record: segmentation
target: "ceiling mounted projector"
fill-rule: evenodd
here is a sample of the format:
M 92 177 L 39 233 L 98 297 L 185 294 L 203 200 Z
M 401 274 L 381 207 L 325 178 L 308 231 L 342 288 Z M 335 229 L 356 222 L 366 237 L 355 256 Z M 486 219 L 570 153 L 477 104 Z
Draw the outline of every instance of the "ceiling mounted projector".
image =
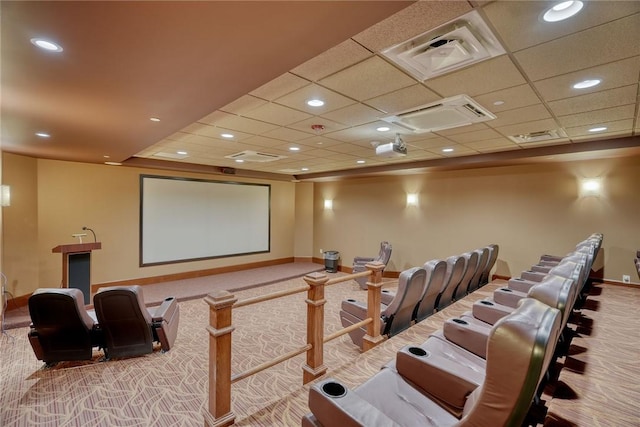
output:
M 376 155 L 383 157 L 403 157 L 407 155 L 407 150 L 406 145 L 402 139 L 399 134 L 396 134 L 395 141 L 383 144 L 376 146 Z

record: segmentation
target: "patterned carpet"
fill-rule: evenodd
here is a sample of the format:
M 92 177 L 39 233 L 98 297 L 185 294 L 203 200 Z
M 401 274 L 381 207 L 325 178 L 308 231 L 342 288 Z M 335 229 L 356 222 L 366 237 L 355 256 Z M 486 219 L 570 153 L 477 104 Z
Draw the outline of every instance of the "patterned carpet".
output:
M 91 362 L 61 363 L 50 369 L 43 369 L 43 364 L 36 359 L 26 338 L 27 328 L 13 329 L 0 339 L 0 426 L 203 426 L 202 410 L 207 406 L 208 305 L 200 299 L 180 302 L 181 317 L 178 337 L 172 350 L 163 354 L 158 350 L 144 357 L 100 362 L 101 353 L 96 351 Z M 584 351 L 571 357 L 576 368 L 584 372 L 576 378 L 588 382 L 580 384 L 565 367 L 560 378 L 578 396 L 572 400 L 552 398 L 550 414 L 557 418 L 551 426 L 638 426 L 637 410 L 640 397 L 636 371 L 638 367 L 638 318 L 624 315 L 638 305 L 638 290 L 608 285 L 597 297 L 597 311 L 585 311 L 585 316 L 593 319 L 589 336 L 585 333 L 574 341 L 575 348 L 584 347 Z M 305 344 L 305 295 L 301 294 L 235 310 L 233 320 L 236 329 L 233 334 L 233 372 L 237 373 Z M 308 386 L 302 386 L 302 366 L 305 358 L 301 355 L 233 385 L 232 397 L 237 426 L 299 426 L 301 417 L 307 413 Z M 361 354 L 346 335 L 325 345 L 325 365 L 329 367 L 327 375 L 339 378 L 351 387 L 356 387 L 380 369 L 403 345 L 422 342 L 447 319 L 468 310 L 474 301 L 490 294 L 502 282 L 496 281 L 368 352 Z M 328 334 L 341 328 L 338 314 L 340 301 L 351 296 L 366 301 L 366 294 L 352 281 L 326 288 L 325 329 Z M 236 292 L 239 299 L 305 284 L 301 277 L 280 283 Z

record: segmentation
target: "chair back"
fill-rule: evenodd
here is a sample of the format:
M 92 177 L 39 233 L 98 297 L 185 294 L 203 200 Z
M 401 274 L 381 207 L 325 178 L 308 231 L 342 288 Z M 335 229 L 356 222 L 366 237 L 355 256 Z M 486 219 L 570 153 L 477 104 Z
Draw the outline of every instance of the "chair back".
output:
M 107 357 L 126 357 L 150 353 L 153 351 L 152 319 L 144 303 L 141 286 L 117 286 L 99 289 L 94 298 L 94 306 L 100 327 L 103 331 L 105 340 Z
M 481 277 L 486 267 L 487 263 L 489 259 L 489 249 L 486 247 L 482 247 L 484 248 L 477 249 L 473 252 L 477 252 L 479 257 L 478 262 L 477 268 L 469 283 L 468 290 L 466 291 L 470 293 L 479 288 L 480 284 Z
M 397 291 L 395 297 L 387 307 L 381 314 L 387 321 L 384 333 L 392 336 L 406 329 L 411 326 L 414 311 L 419 302 L 422 295 L 423 295 L 426 282 L 426 272 L 423 268 L 415 267 L 404 271 L 400 274 Z
M 489 251 L 489 256 L 486 265 L 482 274 L 480 280 L 479 286 L 483 286 L 490 282 L 490 273 L 497 260 L 499 250 L 499 246 L 496 244 L 491 244 L 486 247 Z
M 32 325 L 28 336 L 37 357 L 47 363 L 75 360 L 86 360 L 91 359 L 94 339 L 92 339 L 94 322 L 86 312 L 83 293 L 79 289 L 73 288 L 40 288 L 35 291 L 28 300 L 28 304 Z
M 449 305 L 453 300 L 454 294 L 462 279 L 467 268 L 467 259 L 460 255 L 448 257 L 446 263 L 446 267 L 445 278 L 443 282 L 445 286 L 437 302 L 437 309 L 440 310 Z
M 427 273 L 425 290 L 423 295 L 416 310 L 415 317 L 416 322 L 421 321 L 435 312 L 435 303 L 438 295 L 439 295 L 446 273 L 446 262 L 442 260 L 431 260 L 424 264 L 424 268 Z
M 473 251 L 462 254 L 462 255 L 466 260 L 467 268 L 464 274 L 458 287 L 455 292 L 455 300 L 458 300 L 462 298 L 468 293 L 469 289 L 469 285 L 472 278 L 475 274 L 478 268 L 479 254 L 477 251 Z

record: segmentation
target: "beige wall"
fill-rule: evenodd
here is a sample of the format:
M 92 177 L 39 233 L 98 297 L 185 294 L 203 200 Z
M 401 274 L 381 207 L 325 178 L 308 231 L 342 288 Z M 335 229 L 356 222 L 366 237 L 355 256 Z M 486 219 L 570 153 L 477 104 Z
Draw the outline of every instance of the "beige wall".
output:
M 492 243 L 500 245 L 498 273 L 505 275 L 518 274 L 536 261 L 541 253 L 565 254 L 578 242 L 594 232 L 604 233 L 605 278 L 620 281 L 623 274 L 630 275 L 632 281 L 639 282 L 632 261 L 636 249 L 640 247 L 640 194 L 636 186 L 640 180 L 640 157 L 627 158 L 433 172 L 414 175 L 352 179 L 316 184 L 314 203 L 314 253 L 318 254 L 320 249 L 340 251 L 343 265 L 349 265 L 355 255 L 376 255 L 380 240 L 389 240 L 393 246 L 390 269 L 400 271 L 435 258 L 443 258 Z M 600 197 L 578 198 L 578 177 L 604 177 L 604 194 Z M 406 192 L 419 192 L 419 207 L 406 207 Z M 322 209 L 325 198 L 333 199 L 333 211 Z
M 57 245 L 77 242 L 70 234 L 82 232 L 83 225 L 94 229 L 103 248 L 92 254 L 92 284 L 229 266 L 290 257 L 294 257 L 295 189 L 295 184 L 290 182 L 241 179 L 233 177 L 233 181 L 271 183 L 271 252 L 267 253 L 139 268 L 139 174 L 151 174 L 196 177 L 224 181 L 231 177 L 184 173 L 28 158 L 28 157 L 5 154 L 5 174 L 14 184 L 11 189 L 18 199 L 24 191 L 31 201 L 12 206 L 12 213 L 5 212 L 4 260 L 7 273 L 14 285 L 12 292 L 17 296 L 28 294 L 38 287 L 59 286 L 61 278 L 61 255 L 50 251 Z
M 296 183 L 295 190 L 295 208 L 296 212 L 295 223 L 295 236 L 294 249 L 295 257 L 302 258 L 309 258 L 313 256 L 313 225 L 314 221 L 313 214 L 313 199 L 314 183 Z

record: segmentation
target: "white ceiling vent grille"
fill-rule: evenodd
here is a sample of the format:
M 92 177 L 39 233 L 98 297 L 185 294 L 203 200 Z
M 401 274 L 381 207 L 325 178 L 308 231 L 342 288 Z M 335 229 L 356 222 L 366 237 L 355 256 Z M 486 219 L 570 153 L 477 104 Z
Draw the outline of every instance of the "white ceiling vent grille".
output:
M 382 51 L 383 55 L 422 81 L 505 53 L 505 51 L 477 11 L 474 10 L 437 28 L 424 33 L 404 42 Z
M 158 152 L 151 155 L 154 157 L 164 158 L 168 159 L 179 160 L 184 159 L 190 157 L 186 154 L 182 154 L 166 152 Z
M 237 160 L 241 160 L 249 162 L 269 162 L 279 160 L 287 157 L 283 156 L 265 153 L 258 152 L 249 150 L 246 150 L 241 152 L 226 156 L 224 157 L 230 159 Z
M 533 132 L 529 133 L 509 136 L 509 140 L 510 139 L 515 142 L 520 144 L 529 143 L 540 142 L 557 139 L 566 138 L 567 136 L 566 132 L 560 128 L 555 130 L 548 130 Z
M 434 103 L 428 104 L 391 116 L 381 119 L 416 133 L 435 132 L 441 130 L 453 128 L 494 119 L 497 117 L 466 95 L 459 95 L 454 97 L 444 99 Z

